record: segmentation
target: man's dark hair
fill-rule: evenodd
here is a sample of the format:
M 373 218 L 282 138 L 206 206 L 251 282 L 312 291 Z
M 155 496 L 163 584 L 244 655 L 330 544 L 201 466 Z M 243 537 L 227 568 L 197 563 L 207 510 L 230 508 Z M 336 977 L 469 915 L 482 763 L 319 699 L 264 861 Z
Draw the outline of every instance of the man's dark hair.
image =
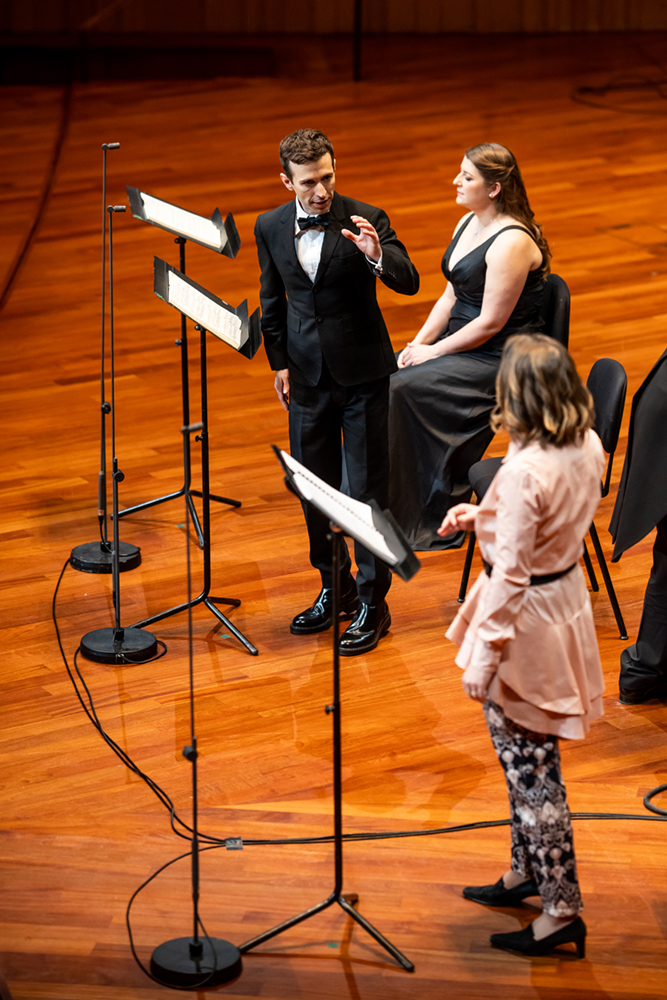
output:
M 310 128 L 304 128 L 295 131 L 282 139 L 279 148 L 280 159 L 284 171 L 291 180 L 290 163 L 302 164 L 318 160 L 329 152 L 333 164 L 334 156 L 333 147 L 327 136 L 321 131 Z

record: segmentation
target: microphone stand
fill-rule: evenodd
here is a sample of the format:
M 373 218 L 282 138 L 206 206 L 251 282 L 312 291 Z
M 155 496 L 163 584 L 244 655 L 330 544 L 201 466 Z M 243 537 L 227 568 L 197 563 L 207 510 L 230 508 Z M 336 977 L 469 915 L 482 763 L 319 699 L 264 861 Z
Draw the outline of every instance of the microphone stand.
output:
M 111 406 L 105 398 L 105 326 L 106 306 L 105 301 L 106 279 L 106 222 L 107 214 L 106 197 L 107 151 L 119 148 L 120 143 L 102 143 L 103 157 L 102 188 L 103 200 L 102 255 L 101 365 L 100 380 L 101 416 L 100 439 L 100 470 L 98 476 L 98 518 L 101 541 L 81 544 L 72 549 L 70 559 L 72 567 L 83 572 L 100 574 L 113 572 L 112 548 L 108 540 L 107 519 L 106 444 L 106 418 L 111 411 Z M 118 564 L 119 572 L 134 569 L 141 564 L 140 547 L 127 543 L 118 543 Z
M 95 630 L 84 635 L 80 643 L 80 652 L 90 661 L 119 664 L 141 662 L 157 655 L 157 640 L 153 634 L 137 628 L 124 629 L 121 625 L 120 610 L 120 546 L 118 517 L 113 517 L 113 544 L 110 552 L 113 584 L 114 627 Z M 115 363 L 113 309 L 113 233 L 112 221 L 113 213 L 124 213 L 127 207 L 109 205 L 107 210 L 109 214 L 109 266 L 110 352 L 112 454 L 112 508 L 115 516 L 119 510 L 118 484 L 124 480 L 124 474 L 119 470 L 116 454 L 115 423 Z
M 192 799 L 193 803 L 191 871 L 193 914 L 193 937 L 182 937 L 165 942 L 154 950 L 151 959 L 151 974 L 163 985 L 191 988 L 216 986 L 234 979 L 242 972 L 242 960 L 239 950 L 229 941 L 208 937 L 199 916 L 199 886 L 200 882 L 198 824 L 197 742 L 195 733 L 192 608 L 190 545 L 190 531 L 191 503 L 187 486 L 190 463 L 190 434 L 194 431 L 204 431 L 204 423 L 182 426 L 184 459 L 186 551 L 187 570 L 189 662 L 190 740 L 190 745 L 184 747 L 183 755 L 192 765 Z M 199 936 L 200 925 L 204 933 L 204 941 Z
M 163 503 L 184 496 L 196 532 L 200 548 L 204 549 L 204 537 L 198 516 L 191 496 L 202 498 L 202 491 L 190 489 L 191 477 L 191 469 L 190 452 L 188 448 L 188 461 L 185 467 L 183 487 L 177 491 L 124 509 L 117 514 L 119 518 Z M 190 418 L 189 393 L 187 325 L 186 315 L 181 314 L 181 335 L 175 346 L 181 346 L 182 409 L 184 426 L 188 426 Z M 179 270 L 185 275 L 185 246 L 188 240 L 180 235 L 174 241 L 179 247 Z M 240 508 L 241 501 L 209 493 L 209 500 Z

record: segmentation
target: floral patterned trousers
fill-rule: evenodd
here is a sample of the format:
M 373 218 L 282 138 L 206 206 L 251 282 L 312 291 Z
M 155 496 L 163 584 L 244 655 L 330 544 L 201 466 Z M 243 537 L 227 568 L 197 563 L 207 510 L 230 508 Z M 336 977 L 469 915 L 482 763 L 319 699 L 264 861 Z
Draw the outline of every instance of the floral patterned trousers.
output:
M 583 907 L 577 878 L 571 821 L 561 769 L 558 741 L 556 737 L 529 731 L 506 717 L 499 706 L 488 699 L 484 705 L 485 717 L 497 756 L 505 772 L 510 804 L 512 851 L 511 870 L 521 875 L 536 878 L 544 912 L 556 917 L 576 916 Z

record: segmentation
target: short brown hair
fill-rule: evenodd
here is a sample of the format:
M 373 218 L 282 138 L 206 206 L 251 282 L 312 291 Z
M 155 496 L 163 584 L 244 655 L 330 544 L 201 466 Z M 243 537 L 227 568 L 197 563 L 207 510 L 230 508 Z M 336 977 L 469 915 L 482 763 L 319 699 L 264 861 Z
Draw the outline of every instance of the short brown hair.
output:
M 284 171 L 291 179 L 290 163 L 302 164 L 318 160 L 329 152 L 333 165 L 334 155 L 332 143 L 324 133 L 318 130 L 310 128 L 302 128 L 288 135 L 282 139 L 279 148 L 280 159 Z
M 496 381 L 497 402 L 491 418 L 493 431 L 504 429 L 523 446 L 537 440 L 543 448 L 549 444 L 561 447 L 572 444 L 580 444 L 587 429 L 594 425 L 593 403 L 589 391 L 582 383 L 571 356 L 559 342 L 543 334 L 516 334 L 506 341 Z

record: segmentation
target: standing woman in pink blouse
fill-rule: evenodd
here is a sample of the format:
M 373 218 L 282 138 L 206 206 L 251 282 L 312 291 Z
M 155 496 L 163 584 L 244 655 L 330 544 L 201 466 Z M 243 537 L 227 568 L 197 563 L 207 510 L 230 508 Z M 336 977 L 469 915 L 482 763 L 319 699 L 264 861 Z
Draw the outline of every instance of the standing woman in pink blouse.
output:
M 482 703 L 494 747 L 505 773 L 510 801 L 511 829 L 511 866 L 495 885 L 464 888 L 464 897 L 491 906 L 520 906 L 524 898 L 540 895 L 543 913 L 523 930 L 490 935 L 494 946 L 530 955 L 543 955 L 562 944 L 575 943 L 578 957 L 584 957 L 586 926 L 579 915 L 582 905 L 576 870 L 570 815 L 560 768 L 559 738 L 582 739 L 592 721 L 602 715 L 603 678 L 587 588 L 579 562 L 583 541 L 599 501 L 604 458 L 600 442 L 593 430 L 592 402 L 566 349 L 545 335 L 516 335 L 507 341 L 496 380 L 497 405 L 491 420 L 495 431 L 504 428 L 512 439 L 507 455 L 480 505 L 460 504 L 450 509 L 438 532 L 443 536 L 462 529 L 476 532 L 485 568 L 447 634 L 460 648 L 455 662 L 464 669 L 462 684 L 467 696 Z

